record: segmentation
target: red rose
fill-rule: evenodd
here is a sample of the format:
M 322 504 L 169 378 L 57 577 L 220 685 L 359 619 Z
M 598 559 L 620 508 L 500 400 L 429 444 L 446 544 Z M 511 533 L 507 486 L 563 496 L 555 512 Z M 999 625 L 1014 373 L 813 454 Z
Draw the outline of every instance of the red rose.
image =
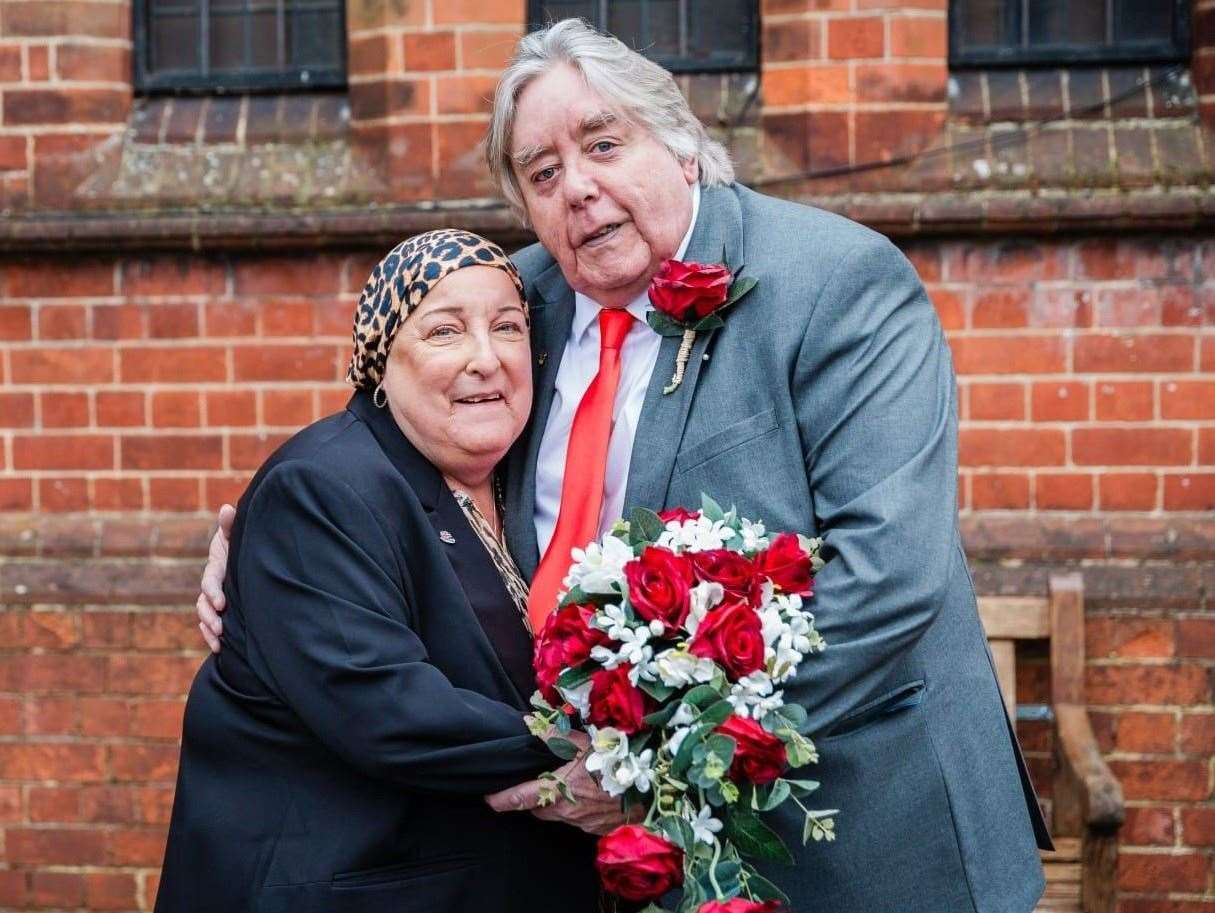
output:
M 775 538 L 767 549 L 756 556 L 755 562 L 761 574 L 770 578 L 775 586 L 785 593 L 811 596 L 813 592 L 813 574 L 810 556 L 803 550 L 796 535 L 789 533 L 782 533 Z
M 748 781 L 758 785 L 770 783 L 779 778 L 786 768 L 788 761 L 784 743 L 777 737 L 766 730 L 756 721 L 746 717 L 732 716 L 713 731 L 735 739 L 736 747 L 728 776 L 736 782 Z
M 779 913 L 783 908 L 779 901 L 771 900 L 760 902 L 748 900 L 740 896 L 726 901 L 710 900 L 697 908 L 696 913 Z
M 683 882 L 683 852 L 678 847 L 639 825 L 622 825 L 599 839 L 595 864 L 603 887 L 609 892 L 627 900 L 644 902 L 655 899 Z
M 643 717 L 654 710 L 654 701 L 630 682 L 628 675 L 631 665 L 624 663 L 614 669 L 597 671 L 591 675 L 588 722 L 597 726 L 612 726 L 627 734 L 632 734 L 643 728 Z
M 656 309 L 679 322 L 694 322 L 709 315 L 726 301 L 732 279 L 730 271 L 720 264 L 703 264 L 670 259 L 664 261 L 651 283 L 649 291 L 650 300 Z
M 556 680 L 565 669 L 577 666 L 588 659 L 594 646 L 608 643 L 607 633 L 589 624 L 596 610 L 592 605 L 569 604 L 550 614 L 535 642 L 533 664 L 538 685 L 545 699 L 554 706 L 562 700 L 556 689 Z
M 638 615 L 647 621 L 660 620 L 669 632 L 680 627 L 686 619 L 690 607 L 689 592 L 695 580 L 692 568 L 687 559 L 664 548 L 647 546 L 639 558 L 629 562 L 623 568 L 628 583 L 630 600 Z
M 757 606 L 761 591 L 761 581 L 754 563 L 739 553 L 726 549 L 714 549 L 691 554 L 690 558 L 697 577 L 701 580 L 720 584 L 728 595 L 736 597 Z
M 683 507 L 674 507 L 658 513 L 659 518 L 664 524 L 674 521 L 682 523 L 692 520 L 700 519 L 700 511 L 690 511 Z
M 760 618 L 753 608 L 741 601 L 731 600 L 710 611 L 701 621 L 688 649 L 694 655 L 711 659 L 721 665 L 733 681 L 764 667 L 765 648 Z

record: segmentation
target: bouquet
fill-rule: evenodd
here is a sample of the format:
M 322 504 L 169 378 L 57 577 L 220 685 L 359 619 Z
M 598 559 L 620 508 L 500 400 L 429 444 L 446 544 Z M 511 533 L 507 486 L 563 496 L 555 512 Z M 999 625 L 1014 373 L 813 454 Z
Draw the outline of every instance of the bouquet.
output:
M 534 662 L 538 685 L 529 722 L 534 733 L 568 733 L 576 721 L 584 725 L 590 741 L 586 763 L 606 792 L 646 811 L 643 823 L 623 825 L 600 839 L 596 863 L 603 887 L 616 897 L 649 904 L 644 913 L 664 912 L 654 901 L 682 885 L 679 913 L 760 913 L 788 905 L 784 893 L 752 868 L 751 861 L 793 861 L 782 841 L 761 819 L 761 814 L 793 801 L 804 813 L 803 843 L 834 839 L 834 810 L 812 810 L 802 801 L 820 785 L 788 774 L 818 760 L 814 746 L 799 730 L 807 715 L 801 706 L 783 701 L 781 686 L 797 673 L 802 662 L 825 647 L 804 604 L 812 595 L 820 541 L 786 533 L 769 537 L 761 523 L 742 518 L 705 496 L 700 510 L 637 511 L 584 549 L 575 549 L 564 596 L 536 639 Z M 552 773 L 546 777 L 542 802 L 573 796 Z M 576 756 L 575 744 L 558 736 L 548 743 L 564 759 Z

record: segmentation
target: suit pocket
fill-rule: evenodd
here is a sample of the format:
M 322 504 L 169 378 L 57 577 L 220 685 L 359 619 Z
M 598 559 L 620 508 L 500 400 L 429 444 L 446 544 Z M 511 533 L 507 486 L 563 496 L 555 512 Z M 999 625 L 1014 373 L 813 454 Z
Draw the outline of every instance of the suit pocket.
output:
M 373 868 L 335 874 L 332 879 L 331 886 L 336 889 L 347 889 L 380 886 L 408 880 L 437 876 L 469 868 L 477 864 L 477 858 L 469 855 L 458 855 L 401 862 Z
M 843 736 L 855 733 L 891 715 L 919 705 L 924 697 L 925 681 L 917 680 L 902 685 L 861 706 L 837 722 L 820 740 L 824 742 Z
M 682 450 L 676 457 L 676 471 L 687 472 L 735 448 L 740 447 L 779 428 L 775 411 L 771 408 L 734 423 L 719 431 Z

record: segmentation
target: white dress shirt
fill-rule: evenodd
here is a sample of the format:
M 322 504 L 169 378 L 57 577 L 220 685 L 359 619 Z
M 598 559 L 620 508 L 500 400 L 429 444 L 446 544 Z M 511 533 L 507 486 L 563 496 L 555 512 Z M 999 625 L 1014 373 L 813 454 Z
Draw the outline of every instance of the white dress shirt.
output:
M 543 557 L 556 526 L 569 436 L 576 409 L 598 370 L 600 348 L 598 316 L 602 306 L 581 293 L 575 293 L 575 312 L 555 382 L 555 392 L 538 453 L 534 520 L 540 553 Z M 609 444 L 600 528 L 601 535 L 622 512 L 632 450 L 643 402 L 663 338 L 649 327 L 645 316 L 651 308 L 647 290 L 626 306 L 635 319 L 622 348 L 621 373 L 613 407 L 613 423 Z M 689 227 L 674 258 L 684 257 L 698 214 L 700 195 L 698 182 L 691 187 L 692 213 Z

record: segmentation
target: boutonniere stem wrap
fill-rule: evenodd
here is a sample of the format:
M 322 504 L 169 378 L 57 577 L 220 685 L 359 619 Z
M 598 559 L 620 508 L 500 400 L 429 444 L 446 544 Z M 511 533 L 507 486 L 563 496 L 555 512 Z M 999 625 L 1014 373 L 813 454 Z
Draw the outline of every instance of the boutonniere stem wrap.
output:
M 649 297 L 654 309 L 647 316 L 648 324 L 662 336 L 682 336 L 672 380 L 663 390 L 664 395 L 674 392 L 682 383 L 697 333 L 725 326 L 721 313 L 745 296 L 758 283 L 755 278 L 737 276 L 742 267 L 733 274 L 725 264 L 706 264 L 668 259 L 662 263 L 650 286 Z

